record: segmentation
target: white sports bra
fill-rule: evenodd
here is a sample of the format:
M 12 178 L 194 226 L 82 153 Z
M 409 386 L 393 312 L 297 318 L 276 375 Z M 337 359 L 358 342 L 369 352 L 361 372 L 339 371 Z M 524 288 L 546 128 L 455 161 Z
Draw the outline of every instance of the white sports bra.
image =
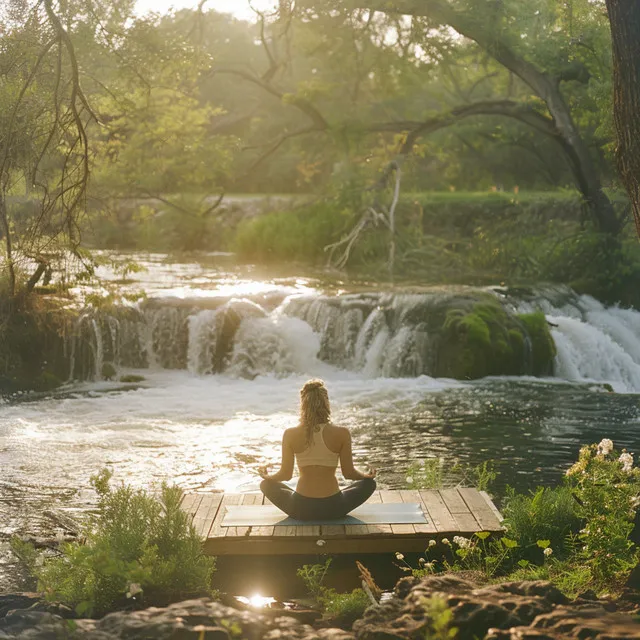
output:
M 312 465 L 324 466 L 337 468 L 339 459 L 339 454 L 332 451 L 328 448 L 324 441 L 323 434 L 325 425 L 321 425 L 320 430 L 312 432 L 312 442 L 310 446 L 300 453 L 295 453 L 296 460 L 299 468 Z

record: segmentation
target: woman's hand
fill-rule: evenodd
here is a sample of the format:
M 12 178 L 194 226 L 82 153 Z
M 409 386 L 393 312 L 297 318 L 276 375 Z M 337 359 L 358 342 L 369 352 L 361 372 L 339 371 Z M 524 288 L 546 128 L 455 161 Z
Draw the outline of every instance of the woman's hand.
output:
M 269 478 L 268 469 L 268 465 L 266 465 L 258 467 L 258 473 L 262 479 L 267 479 Z
M 373 479 L 376 477 L 377 473 L 377 469 L 373 468 L 370 468 L 368 472 L 362 474 L 364 478 L 369 479 Z

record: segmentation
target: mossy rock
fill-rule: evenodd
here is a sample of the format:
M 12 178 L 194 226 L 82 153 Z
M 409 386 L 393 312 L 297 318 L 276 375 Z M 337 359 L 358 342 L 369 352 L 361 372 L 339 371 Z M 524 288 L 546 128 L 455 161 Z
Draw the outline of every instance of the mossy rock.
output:
M 120 383 L 137 383 L 145 381 L 145 377 L 144 376 L 136 375 L 130 374 L 132 375 L 124 375 L 119 378 Z
M 436 368 L 435 375 L 439 377 L 449 377 L 457 379 L 474 379 L 494 375 L 520 375 L 525 373 L 525 328 L 516 316 L 510 313 L 493 296 L 478 296 L 473 302 L 467 301 L 447 310 L 438 341 Z
M 549 325 L 543 312 L 536 312 L 529 314 L 522 314 L 517 317 L 525 328 L 531 344 L 531 373 L 536 376 L 548 376 L 553 375 L 554 365 L 554 361 L 557 353 L 556 346 L 550 331 Z
M 49 371 L 44 371 L 32 382 L 31 387 L 36 391 L 50 391 L 57 388 L 63 384 L 61 380 L 54 374 Z
M 105 362 L 102 366 L 101 371 L 101 375 L 104 380 L 111 380 L 117 376 L 117 372 L 113 364 L 109 362 Z

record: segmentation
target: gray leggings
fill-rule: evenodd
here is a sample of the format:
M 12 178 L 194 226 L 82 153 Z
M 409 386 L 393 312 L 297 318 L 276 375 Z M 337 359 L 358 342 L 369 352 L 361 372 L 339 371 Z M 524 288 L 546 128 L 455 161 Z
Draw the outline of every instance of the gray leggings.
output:
M 291 517 L 297 520 L 328 520 L 341 518 L 365 502 L 372 495 L 376 488 L 376 483 L 374 479 L 369 478 L 356 481 L 336 494 L 325 498 L 306 497 L 296 492 L 285 484 L 270 480 L 263 480 L 260 486 L 261 491 L 272 503 Z

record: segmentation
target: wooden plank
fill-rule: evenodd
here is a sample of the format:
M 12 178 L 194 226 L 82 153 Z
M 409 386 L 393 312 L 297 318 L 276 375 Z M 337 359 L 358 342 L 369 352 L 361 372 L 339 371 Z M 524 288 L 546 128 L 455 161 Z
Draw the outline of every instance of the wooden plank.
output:
M 193 493 L 184 495 L 181 504 L 181 509 L 191 516 L 192 521 L 198 509 L 203 498 L 204 494 L 200 493 Z
M 450 513 L 454 515 L 458 513 L 470 513 L 470 509 L 456 488 L 449 489 L 443 489 L 439 491 Z
M 365 536 L 369 534 L 369 526 L 364 524 L 359 525 L 345 525 L 345 532 L 346 536 Z
M 498 531 L 503 528 L 494 513 L 488 506 L 483 496 L 474 488 L 459 488 L 459 492 L 469 508 L 482 530 L 491 531 Z
M 474 515 L 461 495 L 458 489 L 444 489 L 439 492 L 457 524 L 457 531 L 463 533 L 471 533 L 483 530 L 483 528 L 476 519 Z
M 453 515 L 456 521 L 456 528 L 459 533 L 465 534 L 478 532 L 483 530 L 483 528 L 477 521 L 473 514 L 469 513 L 458 513 Z
M 415 534 L 433 534 L 437 533 L 437 529 L 431 518 L 427 508 L 420 495 L 419 491 L 415 490 L 399 490 L 404 503 L 416 503 L 420 504 L 427 520 L 427 523 L 417 523 L 413 525 Z
M 217 494 L 206 494 L 201 503 L 198 512 L 194 518 L 194 525 L 198 534 L 202 537 L 206 539 L 220 509 L 220 506 L 223 499 L 223 494 L 219 493 Z
M 310 538 L 316 538 L 320 536 L 320 525 L 304 525 L 300 528 L 302 529 L 301 534 L 303 537 Z
M 457 530 L 457 523 L 448 509 L 442 497 L 438 491 L 432 490 L 421 490 L 419 492 L 424 504 L 428 511 L 431 519 L 438 532 L 452 533 Z
M 376 537 L 367 535 L 363 537 L 308 537 L 298 536 L 291 538 L 209 538 L 204 547 L 204 553 L 214 555 L 272 556 L 283 555 L 287 556 L 327 554 L 331 555 L 354 554 L 392 554 L 398 551 L 405 553 L 423 553 L 428 542 L 424 536 L 394 536 Z M 322 545 L 317 544 L 319 540 L 323 541 Z M 444 537 L 438 534 L 437 538 Z
M 374 491 L 374 492 L 367 501 L 368 503 L 372 503 L 377 504 L 382 503 L 381 491 Z
M 329 537 L 345 537 L 346 535 L 345 525 L 320 525 L 320 534 L 322 538 Z
M 399 503 L 403 502 L 400 491 L 396 490 L 382 490 L 378 493 L 380 493 L 381 499 L 383 503 Z
M 490 509 L 494 514 L 499 522 L 501 523 L 505 520 L 503 516 L 499 511 L 489 495 L 486 491 L 479 491 L 480 495 L 484 498 Z
M 226 512 L 226 505 L 233 504 L 239 504 L 241 498 L 241 494 L 223 494 L 219 507 L 209 530 L 207 538 L 225 537 L 228 528 L 222 526 L 222 521 Z

